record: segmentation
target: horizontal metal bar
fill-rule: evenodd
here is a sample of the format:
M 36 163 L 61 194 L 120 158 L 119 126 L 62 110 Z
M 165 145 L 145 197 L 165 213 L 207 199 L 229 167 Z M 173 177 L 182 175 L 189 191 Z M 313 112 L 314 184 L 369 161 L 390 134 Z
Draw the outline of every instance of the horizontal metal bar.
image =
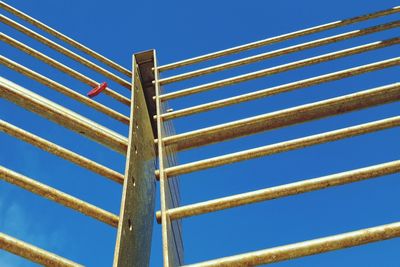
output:
M 400 82 L 388 85 L 325 100 L 277 111 L 256 116 L 214 126 L 188 132 L 164 138 L 165 145 L 174 145 L 178 151 L 191 148 L 210 144 L 261 132 L 308 121 L 327 117 L 387 103 L 400 100 Z
M 164 65 L 158 67 L 159 72 L 170 70 L 189 65 L 224 56 L 233 54 L 267 45 L 276 43 L 302 36 L 320 32 L 326 30 L 332 29 L 371 19 L 396 13 L 400 11 L 400 6 L 392 7 L 394 8 L 379 11 L 368 14 L 329 23 L 312 27 L 289 33 L 246 44 L 215 52 L 192 58 Z
M 206 159 L 176 166 L 167 168 L 163 171 L 170 177 L 180 175 L 216 167 L 256 158 L 289 151 L 306 147 L 338 140 L 377 131 L 400 126 L 400 116 L 396 116 L 391 118 L 377 121 L 332 131 L 301 138 L 291 140 L 247 150 Z M 155 174 L 158 175 L 158 170 Z
M 56 30 L 41 22 L 35 19 L 23 12 L 1 1 L 0 3 L 0 7 L 18 17 L 39 28 L 44 31 L 65 42 L 85 53 L 114 69 L 130 77 L 132 73 L 127 69 L 123 67 L 115 62 L 100 54 L 94 51 L 80 43 Z
M 124 180 L 123 174 L 117 172 L 109 168 L 95 162 L 89 159 L 69 150 L 62 147 L 44 139 L 38 136 L 28 132 L 9 123 L 5 121 L 0 119 L 0 131 L 31 144 L 43 150 L 67 160 L 89 170 L 122 184 Z
M 17 30 L 42 43 L 76 61 L 97 72 L 112 80 L 128 89 L 131 87 L 130 82 L 127 81 L 114 74 L 92 62 L 66 48 L 39 34 L 16 22 L 8 18 L 3 15 L 0 15 L 0 21 L 5 24 Z
M 129 124 L 129 118 L 126 116 L 106 106 L 80 94 L 69 88 L 42 75 L 36 72 L 31 70 L 24 66 L 3 56 L 0 55 L 0 63 L 13 70 L 24 75 L 33 79 L 63 94 L 74 99 L 95 109 L 121 122 L 125 124 Z
M 44 184 L 36 181 L 21 174 L 15 172 L 0 165 L 0 179 L 1 179 L 9 183 L 13 184 L 33 193 L 53 201 L 91 217 L 95 219 L 110 225 L 117 228 L 119 219 L 118 216 L 72 196 L 55 189 Z
M 396 37 L 391 39 L 371 43 L 334 52 L 285 64 L 237 76 L 213 82 L 200 85 L 161 95 L 160 98 L 164 101 L 169 100 L 202 92 L 222 87 L 240 83 L 274 74 L 280 73 L 299 68 L 324 62 L 372 50 L 395 45 L 400 43 L 400 38 Z
M 0 40 L 5 42 L 10 45 L 28 54 L 59 70 L 76 79 L 92 87 L 95 87 L 99 85 L 99 83 L 84 75 L 61 63 L 34 49 L 16 40 L 11 37 L 4 34 L 5 33 L 0 33 Z M 130 106 L 130 99 L 118 93 L 111 89 L 112 88 L 107 87 L 103 92 L 107 95 L 124 104 Z
M 394 28 L 400 26 L 400 21 L 398 20 L 392 22 L 358 30 L 348 32 L 320 39 L 295 45 L 288 47 L 248 57 L 225 63 L 201 69 L 161 79 L 159 81 L 161 85 L 165 85 L 171 83 L 181 81 L 200 76 L 248 64 L 271 58 L 279 56 L 286 55 L 290 53 L 297 52 L 308 49 L 348 39 L 361 36 L 378 32 Z
M 345 233 L 287 245 L 237 255 L 213 260 L 195 264 L 185 265 L 187 267 L 214 267 L 253 266 L 274 263 L 332 251 L 366 244 L 379 241 L 400 237 L 400 222 L 396 222 L 389 224 L 383 225 Z
M 175 220 L 208 213 L 255 203 L 270 200 L 296 195 L 327 188 L 361 181 L 382 176 L 400 172 L 400 160 L 390 162 L 353 170 L 325 176 L 301 181 L 273 187 L 216 199 L 188 205 L 170 209 L 166 212 L 170 219 L 171 220 Z M 161 218 L 161 213 L 159 210 L 156 214 L 158 223 Z
M 306 79 L 261 90 L 215 101 L 195 106 L 162 114 L 161 116 L 164 121 L 194 114 L 228 106 L 245 102 L 290 91 L 301 88 L 309 87 L 323 83 L 346 78 L 362 74 L 373 71 L 400 65 L 400 57 L 390 59 L 355 67 L 344 70 Z
M 36 113 L 50 120 L 91 139 L 116 151 L 124 155 L 126 154 L 127 144 L 127 138 L 82 116 L 70 110 L 24 88 L 1 77 L 0 78 L 0 96 L 19 105 L 24 108 Z
M 33 262 L 46 266 L 69 267 L 83 267 L 83 265 L 78 264 L 67 259 L 61 257 L 57 255 L 44 250 L 32 245 L 19 240 L 0 232 L 0 249 L 4 250 L 27 259 Z

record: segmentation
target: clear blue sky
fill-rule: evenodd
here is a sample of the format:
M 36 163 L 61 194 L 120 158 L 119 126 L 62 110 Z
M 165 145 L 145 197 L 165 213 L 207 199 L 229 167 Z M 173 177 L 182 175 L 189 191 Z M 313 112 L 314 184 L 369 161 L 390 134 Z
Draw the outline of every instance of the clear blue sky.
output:
M 11 0 L 7 2 L 130 69 L 132 53 L 153 48 L 157 49 L 160 64 L 163 64 L 316 25 L 355 16 L 398 5 L 399 1 L 382 0 L 354 1 L 293 1 L 289 0 L 273 1 L 153 1 L 57 0 L 24 1 Z M 400 174 L 389 176 L 344 186 L 187 219 L 183 222 L 186 264 L 325 236 L 398 221 L 400 217 Z M 367 166 L 400 159 L 400 129 L 396 128 L 340 141 L 182 176 L 181 181 L 182 203 L 186 204 Z M 0 231 L 34 244 L 88 266 L 111 266 L 115 240 L 115 229 L 18 188 L 0 181 Z M 121 187 L 117 184 L 2 133 L 0 137 L 0 165 L 29 176 L 115 213 L 119 212 Z M 174 121 L 178 133 L 346 94 L 398 81 L 399 71 L 397 67 L 226 108 Z M 179 154 L 179 163 L 187 162 L 394 116 L 400 114 L 400 102 L 272 131 Z M 399 46 L 378 50 L 220 89 L 171 102 L 171 106 L 175 109 L 260 89 L 398 56 Z M 123 173 L 124 157 L 0 98 L 0 118 L 117 170 Z M 400 265 L 400 240 L 397 239 L 277 264 L 274 266 L 373 266 L 396 267 Z M 400 35 L 398 29 L 387 31 L 269 60 L 255 64 L 166 87 L 166 92 L 239 74 Z M 70 100 L 42 85 L 2 67 L 0 75 L 126 135 L 127 127 L 75 101 Z M 1 50 L 4 55 L 82 93 L 89 91 L 87 86 L 2 43 Z M 397 14 L 269 46 L 241 54 L 241 57 L 335 34 L 399 19 Z M 21 34 L 3 25 L 1 30 L 101 82 L 104 78 Z M 160 225 L 155 224 L 151 262 L 151 266 L 162 266 Z M 24 260 L 0 251 L 0 266 L 35 266 Z M 98 100 L 126 114 L 129 109 L 100 94 Z M 113 88 L 128 96 L 127 90 L 111 82 Z M 232 56 L 211 63 L 221 62 L 240 57 Z M 211 64 L 207 63 L 188 68 L 187 70 Z

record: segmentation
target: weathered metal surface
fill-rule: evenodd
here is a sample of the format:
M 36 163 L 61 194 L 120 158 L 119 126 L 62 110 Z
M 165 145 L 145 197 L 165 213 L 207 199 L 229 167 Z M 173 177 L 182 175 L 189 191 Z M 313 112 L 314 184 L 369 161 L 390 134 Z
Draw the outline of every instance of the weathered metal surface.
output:
M 126 116 L 110 108 L 87 97 L 82 95 L 71 89 L 42 75 L 5 57 L 0 55 L 0 63 L 13 70 L 37 81 L 67 96 L 91 107 L 125 124 L 129 124 L 129 118 Z
M 102 165 L 80 155 L 71 151 L 46 140 L 42 138 L 17 127 L 0 119 L 0 131 L 31 144 L 43 150 L 53 154 L 94 172 L 98 174 L 108 178 L 122 184 L 124 180 L 124 176 L 116 171 Z
M 3 233 L 0 233 L 0 249 L 7 251 L 14 254 L 25 258 L 33 262 L 35 262 L 44 266 L 61 267 L 83 267 L 83 265 L 78 264 L 74 262 L 44 250 L 14 238 Z
M 112 80 L 126 88 L 130 89 L 130 82 L 125 80 L 105 69 L 92 62 L 81 56 L 45 37 L 14 21 L 14 20 L 8 18 L 3 15 L 0 15 L 0 22 L 1 22 L 21 32 L 34 39 L 65 55 L 76 61 L 97 72 Z
M 153 224 L 155 207 L 155 178 L 154 174 L 155 166 L 155 155 L 154 138 L 151 125 L 151 121 L 146 103 L 141 81 L 139 77 L 135 56 L 133 56 L 132 69 L 131 109 L 130 118 L 129 142 L 128 146 L 124 181 L 120 213 L 120 220 L 118 228 L 113 267 L 149 266 Z
M 155 83 L 153 83 L 155 78 L 155 74 L 153 70 L 154 68 L 154 50 L 150 50 L 142 52 L 136 54 L 136 60 L 138 65 L 139 71 L 139 75 L 141 79 L 147 107 L 148 107 L 148 112 L 151 119 L 151 122 L 152 127 L 154 136 L 157 136 L 157 121 L 152 119 L 156 114 L 156 104 L 154 100 L 155 94 Z
M 358 169 L 301 181 L 273 187 L 239 194 L 211 200 L 170 209 L 167 212 L 171 220 L 179 219 L 218 211 L 264 201 L 276 199 L 323 189 L 335 186 L 344 185 L 369 179 L 400 172 L 400 160 L 399 160 Z M 157 219 L 159 223 L 161 218 L 161 213 L 157 211 Z
M 351 77 L 369 72 L 391 67 L 400 65 L 400 57 L 390 59 L 347 69 L 314 77 L 294 82 L 252 92 L 207 103 L 189 107 L 184 109 L 168 112 L 161 115 L 163 121 L 182 117 L 219 108 L 227 107 L 228 106 L 254 100 L 273 95 L 291 91 L 296 89 L 308 87 L 323 83 Z
M 245 266 L 252 266 L 273 263 L 327 252 L 361 245 L 384 240 L 400 237 L 400 222 L 396 222 L 394 223 L 388 224 L 336 235 L 312 240 L 273 248 L 223 258 L 204 262 L 190 265 L 186 265 L 186 267 L 222 267 Z
M 0 3 L 0 7 L 9 12 L 28 22 L 33 25 L 43 30 L 57 38 L 65 42 L 105 64 L 126 75 L 129 77 L 131 76 L 131 72 L 127 69 L 118 64 L 102 55 L 94 51 L 73 39 L 69 37 L 41 22 L 37 20 L 17 9 L 1 1 Z
M 165 112 L 166 108 L 159 98 L 161 94 L 161 88 L 158 82 L 159 76 L 157 69 L 157 58 L 154 50 L 154 54 L 155 92 L 157 123 L 157 136 L 160 140 L 157 145 L 158 150 L 158 154 L 160 174 L 160 189 L 161 211 L 162 243 L 163 247 L 164 267 L 174 267 L 183 265 L 184 260 L 183 257 L 183 243 L 181 233 L 180 222 L 175 221 L 171 222 L 166 212 L 168 209 L 176 207 L 179 203 L 178 190 L 176 182 L 177 178 L 169 177 L 164 173 L 164 169 L 168 167 L 174 162 L 173 158 L 174 150 L 172 146 L 168 149 L 164 146 L 162 139 L 170 132 L 167 125 L 164 124 L 159 115 Z
M 232 68 L 248 64 L 279 56 L 286 55 L 294 52 L 298 52 L 303 50 L 312 48 L 352 38 L 374 33 L 386 30 L 395 28 L 400 26 L 400 22 L 399 20 L 359 30 L 356 30 L 316 40 L 299 44 L 276 50 L 275 50 L 244 58 L 213 66 L 192 71 L 161 79 L 159 82 L 162 85 L 185 80 L 196 77 L 221 71 Z
M 128 143 L 127 138 L 109 129 L 86 118 L 70 110 L 47 99 L 20 86 L 1 77 L 0 78 L 0 96 L 26 109 L 36 113 L 54 122 L 93 140 L 118 152 L 125 155 Z
M 57 69 L 78 80 L 90 86 L 91 87 L 95 87 L 99 85 L 99 83 L 92 79 L 84 75 L 61 63 L 38 51 L 0 32 L 0 40 L 5 42 L 10 45 L 36 58 Z M 116 92 L 112 89 L 108 87 L 104 90 L 104 94 L 105 94 L 126 105 L 130 106 L 130 100 L 124 96 Z
M 388 85 L 325 100 L 299 106 L 256 116 L 231 122 L 192 131 L 164 138 L 165 145 L 175 145 L 178 151 L 195 147 L 223 141 L 244 136 L 258 133 L 263 131 L 275 129 L 322 118 L 384 104 L 400 100 L 400 82 Z
M 371 13 L 347 19 L 316 26 L 285 34 L 246 44 L 215 52 L 207 54 L 192 58 L 186 59 L 181 61 L 168 64 L 158 67 L 159 72 L 165 71 L 189 65 L 220 57 L 237 53 L 267 45 L 276 43 L 291 39 L 298 37 L 307 35 L 352 24 L 388 15 L 400 12 L 400 5 L 392 8 Z
M 372 132 L 400 126 L 400 116 L 396 116 L 391 118 L 376 121 L 346 128 L 300 138 L 269 145 L 234 153 L 224 155 L 194 162 L 167 168 L 163 171 L 169 176 L 178 175 L 220 166 L 237 162 L 265 156 L 273 154 L 285 152 L 310 146 L 338 140 Z
M 161 100 L 163 101 L 207 91 L 218 88 L 240 83 L 259 78 L 303 67 L 328 61 L 373 50 L 390 46 L 395 45 L 400 43 L 400 37 L 390 39 L 371 43 L 355 47 L 334 52 L 289 63 L 241 75 L 196 86 L 184 89 L 161 95 Z
M 77 211 L 88 216 L 105 223 L 111 225 L 109 226 L 117 227 L 119 219 L 118 216 L 79 199 L 48 186 L 23 175 L 3 167 L 4 166 L 0 166 L 0 179 L 12 184 L 16 185 L 24 189 L 43 197 Z

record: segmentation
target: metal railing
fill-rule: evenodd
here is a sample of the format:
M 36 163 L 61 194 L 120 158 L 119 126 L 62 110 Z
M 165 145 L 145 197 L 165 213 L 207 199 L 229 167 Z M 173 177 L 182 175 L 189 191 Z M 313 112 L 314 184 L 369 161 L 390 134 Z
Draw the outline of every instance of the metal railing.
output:
M 348 184 L 400 172 L 400 164 L 399 160 L 325 176 L 273 187 L 182 206 L 175 206 L 169 198 L 171 188 L 168 181 L 182 175 L 207 169 L 338 140 L 400 126 L 400 116 L 393 117 L 268 145 L 173 166 L 166 164 L 162 161 L 168 154 L 168 149 L 178 152 L 288 126 L 368 108 L 400 100 L 400 83 L 396 82 L 350 94 L 217 125 L 172 135 L 162 132 L 163 125 L 171 120 L 295 90 L 351 77 L 370 72 L 400 65 L 400 58 L 396 57 L 268 88 L 244 94 L 176 110 L 163 111 L 162 105 L 169 100 L 178 100 L 184 97 L 284 72 L 399 44 L 400 40 L 398 36 L 385 40 L 377 41 L 252 72 L 183 89 L 173 90 L 166 93 L 160 92 L 162 86 L 288 54 L 349 39 L 400 27 L 398 20 L 358 30 L 351 31 L 307 42 L 212 66 L 161 78 L 160 73 L 279 42 L 400 12 L 400 6 L 393 8 L 313 27 L 212 53 L 160 66 L 154 65 L 155 78 L 157 113 L 154 117 L 159 128 L 156 143 L 158 147 L 160 164 L 156 174 L 160 184 L 161 210 L 156 213 L 157 221 L 162 225 L 164 266 L 251 266 L 272 263 L 393 238 L 400 237 L 400 222 L 370 228 L 337 235 L 269 249 L 251 252 L 193 264 L 185 265 L 183 261 L 183 252 L 178 246 L 174 222 L 189 217 L 274 199 L 301 194 L 330 187 Z
M 121 173 L 5 121 L 0 119 L 0 131 L 30 144 L 122 185 L 120 213 L 117 215 L 0 165 L 0 179 L 98 220 L 117 229 L 113 266 L 148 266 L 154 214 L 161 226 L 164 267 L 187 266 L 250 266 L 272 263 L 393 238 L 400 237 L 400 222 L 393 223 L 317 239 L 193 264 L 185 265 L 181 221 L 186 218 L 274 199 L 302 194 L 331 187 L 349 184 L 400 172 L 400 160 L 393 161 L 348 171 L 181 206 L 180 199 L 179 176 L 190 173 L 366 134 L 400 126 L 400 115 L 308 136 L 182 164 L 177 163 L 176 156 L 179 152 L 246 136 L 395 102 L 400 100 L 400 82 L 395 82 L 345 95 L 177 134 L 171 122 L 175 119 L 318 85 L 400 65 L 400 57 L 395 57 L 258 90 L 252 92 L 175 110 L 169 110 L 168 101 L 252 80 L 375 50 L 397 45 L 400 41 L 398 36 L 308 58 L 228 78 L 165 93 L 163 86 L 297 52 L 388 30 L 398 28 L 400 21 L 396 20 L 311 41 L 163 78 L 160 73 L 280 42 L 393 14 L 400 13 L 400 6 L 369 14 L 325 24 L 200 56 L 164 65 L 158 66 L 156 51 L 152 50 L 134 54 L 131 71 L 41 22 L 1 1 L 0 6 L 4 10 L 60 40 L 113 69 L 110 71 L 99 65 L 2 14 L 1 22 L 81 64 L 107 79 L 130 90 L 130 99 L 107 86 L 102 92 L 130 108 L 130 114 L 124 114 L 92 99 L 3 55 L 0 56 L 1 64 L 64 95 L 108 116 L 129 127 L 128 136 L 124 136 L 36 93 L 0 76 L 0 93 L 1 97 L 124 156 L 125 160 L 125 172 Z M 83 266 L 2 233 L 0 233 L 0 248 L 40 264 L 50 266 Z M 0 40 L 91 87 L 99 87 L 101 83 L 25 44 L 4 33 L 0 33 Z M 159 180 L 161 209 L 154 213 L 155 189 L 154 179 Z M 154 160 L 158 158 L 158 170 Z
M 135 257 L 129 256 L 131 244 L 143 246 L 142 250 L 148 252 L 151 239 L 151 233 L 154 210 L 150 207 L 154 196 L 142 197 L 151 187 L 143 189 L 154 181 L 154 164 L 149 165 L 151 176 L 134 173 L 155 160 L 151 145 L 145 147 L 140 143 L 154 144 L 154 137 L 147 131 L 137 129 L 149 129 L 151 121 L 148 114 L 140 78 L 136 68 L 135 58 L 133 58 L 133 72 L 127 69 L 24 13 L 1 1 L 0 7 L 23 20 L 59 39 L 116 70 L 118 75 L 75 53 L 63 46 L 26 27 L 2 14 L 1 22 L 19 31 L 93 70 L 105 78 L 115 82 L 131 91 L 131 97 L 127 98 L 109 87 L 105 88 L 104 93 L 130 108 L 130 114 L 125 115 L 37 72 L 26 67 L 3 55 L 0 56 L 0 63 L 10 69 L 34 80 L 70 98 L 86 105 L 128 126 L 130 133 L 128 137 L 122 135 L 75 112 L 5 78 L 0 76 L 0 97 L 98 143 L 127 157 L 125 173 L 120 173 L 112 169 L 5 121 L 0 119 L 0 131 L 30 144 L 111 180 L 123 186 L 120 215 L 117 215 L 21 174 L 0 165 L 0 179 L 69 208 L 91 217 L 117 229 L 114 266 L 128 266 L 137 261 L 148 266 L 149 257 L 148 253 L 136 253 Z M 0 232 L 0 248 L 40 264 L 48 266 L 83 266 L 4 234 Z M 35 58 L 91 87 L 98 87 L 101 83 L 94 80 L 58 61 L 1 32 L 1 41 Z M 135 218 L 139 218 L 146 223 L 147 234 L 143 234 L 144 241 L 137 236 L 127 235 L 125 231 L 143 232 Z M 153 215 L 146 217 L 141 206 L 142 204 Z M 133 201 L 131 196 L 142 198 L 137 202 Z M 120 74 L 130 77 L 120 78 Z M 133 210 L 131 204 L 137 205 Z M 139 135 L 146 137 L 139 139 Z

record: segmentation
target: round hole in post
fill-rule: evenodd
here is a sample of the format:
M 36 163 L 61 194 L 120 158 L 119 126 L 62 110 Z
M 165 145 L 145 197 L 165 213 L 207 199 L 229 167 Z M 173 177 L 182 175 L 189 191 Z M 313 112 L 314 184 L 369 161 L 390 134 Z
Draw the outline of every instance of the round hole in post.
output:
M 135 153 L 136 154 L 138 154 L 138 151 L 136 145 L 134 145 Z
M 135 177 L 132 177 L 131 180 L 133 184 L 134 188 L 136 185 Z
M 129 231 L 132 231 L 133 229 L 133 227 L 131 219 L 128 219 L 128 225 Z

